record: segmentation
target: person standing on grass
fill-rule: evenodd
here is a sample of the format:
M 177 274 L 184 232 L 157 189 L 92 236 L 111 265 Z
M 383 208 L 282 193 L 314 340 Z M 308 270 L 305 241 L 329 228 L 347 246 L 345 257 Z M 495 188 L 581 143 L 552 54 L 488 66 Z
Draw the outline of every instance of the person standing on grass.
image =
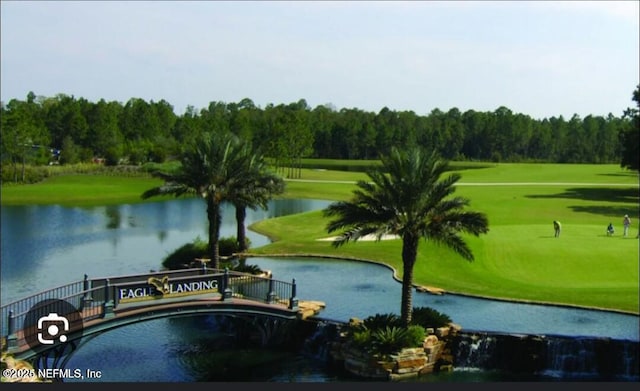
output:
M 627 236 L 629 228 L 631 223 L 630 219 L 628 215 L 625 215 L 623 219 L 623 236 Z
M 553 222 L 554 230 L 555 233 L 554 234 L 555 237 L 559 237 L 560 236 L 561 228 L 561 223 L 558 221 L 554 220 Z

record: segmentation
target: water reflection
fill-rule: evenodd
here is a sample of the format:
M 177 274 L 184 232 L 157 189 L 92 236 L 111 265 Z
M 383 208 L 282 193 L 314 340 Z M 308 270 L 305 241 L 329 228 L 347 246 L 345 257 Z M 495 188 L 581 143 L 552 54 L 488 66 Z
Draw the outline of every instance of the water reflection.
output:
M 2 267 L 0 271 L 2 305 L 45 289 L 82 279 L 84 272 L 91 277 L 98 277 L 147 272 L 151 269 L 158 269 L 163 259 L 177 248 L 198 238 L 207 238 L 208 225 L 204 203 L 199 199 L 192 198 L 128 205 L 85 207 L 67 207 L 56 205 L 2 206 L 1 221 L 2 230 L 1 247 Z M 266 210 L 247 210 L 247 224 L 262 219 L 310 210 L 324 208 L 330 202 L 317 200 L 272 200 Z M 236 236 L 234 209 L 224 204 L 221 237 Z M 247 235 L 253 246 L 261 246 L 268 243 L 270 239 L 248 230 Z
M 180 199 L 142 204 L 84 208 L 55 206 L 3 206 L 1 216 L 1 299 L 4 304 L 28 295 L 82 278 L 85 273 L 92 277 L 142 273 L 158 268 L 166 255 L 198 237 L 207 238 L 207 223 L 204 203 L 198 199 Z M 203 337 L 202 342 L 212 335 L 198 321 L 186 322 L 175 319 L 159 319 L 108 331 L 88 341 L 69 362 L 68 368 L 104 368 L 104 381 L 194 381 L 195 375 L 179 355 L 172 354 L 190 344 L 195 350 L 207 343 L 192 343 L 194 338 Z M 248 262 L 272 271 L 277 279 L 286 281 L 297 280 L 299 298 L 324 301 L 327 305 L 320 317 L 345 321 L 353 317 L 365 318 L 376 313 L 399 313 L 401 292 L 400 284 L 392 279 L 391 269 L 373 264 L 326 259 L 276 258 L 251 258 Z M 467 330 L 487 330 L 508 333 L 608 336 L 612 338 L 639 340 L 638 316 L 537 305 L 510 303 L 450 295 L 438 296 L 415 292 L 413 306 L 429 306 L 449 315 Z M 334 381 L 335 375 L 300 357 L 295 357 L 285 366 L 270 373 L 267 381 Z M 254 221 L 327 207 L 330 202 L 315 200 L 274 200 L 266 210 L 247 210 L 247 225 Z M 224 207 L 221 237 L 234 236 L 236 227 L 233 209 Z M 268 244 L 268 238 L 247 230 L 247 235 L 255 247 Z
M 203 315 L 180 319 L 159 319 L 105 332 L 86 344 L 71 359 L 68 368 L 104 368 L 105 381 L 224 381 L 212 373 L 202 373 L 203 364 L 220 361 L 221 356 L 209 349 L 218 339 L 208 324 L 211 316 Z M 400 307 L 401 285 L 391 278 L 391 271 L 385 267 L 367 263 L 315 258 L 278 258 L 260 257 L 248 259 L 249 263 L 271 270 L 278 279 L 289 280 L 295 276 L 298 286 L 298 299 L 324 301 L 327 305 L 319 317 L 347 322 L 352 317 L 364 318 L 377 313 L 398 313 Z M 475 330 L 490 330 L 516 334 L 607 336 L 616 339 L 638 340 L 639 317 L 606 312 L 493 301 L 452 295 L 438 296 L 417 292 L 414 296 L 414 305 L 431 307 L 447 314 L 466 331 Z M 244 381 L 313 382 L 351 381 L 356 380 L 324 366 L 311 357 L 296 355 L 268 365 L 268 371 L 259 373 L 247 372 Z M 539 379 L 523 379 L 515 375 L 478 372 L 473 377 L 474 381 L 534 381 Z M 451 374 L 425 377 L 422 381 L 464 381 L 469 378 L 463 372 L 449 380 Z M 155 369 L 171 367 L 170 373 Z

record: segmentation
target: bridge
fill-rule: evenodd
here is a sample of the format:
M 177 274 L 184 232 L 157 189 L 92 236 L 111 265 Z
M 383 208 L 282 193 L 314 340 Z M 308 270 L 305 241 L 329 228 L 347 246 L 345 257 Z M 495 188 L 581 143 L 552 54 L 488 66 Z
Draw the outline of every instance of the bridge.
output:
M 0 310 L 0 325 L 5 351 L 17 359 L 29 361 L 37 368 L 57 367 L 63 368 L 72 353 L 93 336 L 108 330 L 133 323 L 166 317 L 185 316 L 207 313 L 217 313 L 248 320 L 257 332 L 264 347 L 277 335 L 282 335 L 293 320 L 304 319 L 318 313 L 324 306 L 322 302 L 300 301 L 296 296 L 296 284 L 295 279 L 290 282 L 275 280 L 270 273 L 258 275 L 204 267 L 142 274 L 90 279 L 84 274 L 84 279 L 38 293 L 3 306 Z

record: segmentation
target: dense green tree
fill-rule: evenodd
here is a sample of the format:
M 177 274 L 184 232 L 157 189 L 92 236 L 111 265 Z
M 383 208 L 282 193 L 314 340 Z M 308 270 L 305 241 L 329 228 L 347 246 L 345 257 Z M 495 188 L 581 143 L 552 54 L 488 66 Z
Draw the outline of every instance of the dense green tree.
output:
M 122 106 L 117 102 L 106 102 L 103 98 L 91 107 L 87 116 L 87 120 L 91 135 L 90 139 L 86 147 L 92 151 L 91 155 L 99 157 L 105 157 L 109 149 L 116 145 L 121 145 L 124 139 L 118 124 L 119 115 L 122 110 Z
M 397 113 L 391 110 L 387 107 L 383 107 L 378 113 L 374 119 L 374 123 L 376 131 L 376 148 L 377 154 L 388 154 L 393 145 L 394 135 L 396 133 L 395 129 Z
M 189 105 L 185 110 L 185 113 L 177 118 L 171 133 L 171 137 L 179 144 L 184 145 L 188 144 L 200 133 L 201 125 L 200 118 L 194 106 Z M 174 151 L 176 154 L 178 151 Z
M 461 152 L 461 150 L 464 144 L 465 133 L 462 121 L 462 115 L 458 109 L 454 107 L 446 113 L 441 124 L 442 127 L 441 132 L 444 138 L 444 144 L 441 150 L 441 155 L 448 160 L 457 159 Z
M 312 154 L 313 138 L 313 133 L 310 128 L 309 117 L 310 109 L 305 99 L 301 99 L 296 102 L 289 105 L 287 109 L 290 113 L 289 118 L 291 122 L 286 128 L 285 139 L 285 147 L 286 155 L 289 161 L 289 165 L 292 169 L 288 177 L 299 178 L 301 175 L 301 164 L 302 158 Z
M 230 114 L 226 103 L 224 102 L 211 101 L 207 108 L 201 110 L 200 112 L 201 128 L 202 132 L 230 132 Z
M 550 155 L 551 147 L 553 143 L 551 126 L 548 120 L 545 120 L 531 124 L 533 127 L 527 148 L 527 151 L 524 157 L 537 161 L 542 161 L 547 160 Z
M 461 150 L 461 155 L 467 157 L 479 156 L 480 152 L 480 144 L 478 141 L 481 137 L 483 125 L 483 114 L 474 110 L 467 110 L 462 115 L 461 121 L 465 129 L 465 138 Z M 419 144 L 428 147 L 422 143 Z
M 400 147 L 408 145 L 415 145 L 417 142 L 417 136 L 416 131 L 418 124 L 418 116 L 412 111 L 399 111 L 395 118 L 395 122 L 393 140 L 393 146 Z
M 368 170 L 369 181 L 362 180 L 357 183 L 357 187 L 351 200 L 332 203 L 323 212 L 325 216 L 333 218 L 327 225 L 327 232 L 332 233 L 340 230 L 339 235 L 332 243 L 336 248 L 350 241 L 356 241 L 366 235 L 373 234 L 379 239 L 385 234 L 398 235 L 402 240 L 402 283 L 401 320 L 406 327 L 410 324 L 412 315 L 413 270 L 417 257 L 419 241 L 423 239 L 447 246 L 468 260 L 473 260 L 473 255 L 460 233 L 469 233 L 476 236 L 489 232 L 488 219 L 483 213 L 466 211 L 465 207 L 469 205 L 469 200 L 458 196 L 454 198 L 455 184 L 460 178 L 460 174 L 454 173 L 442 178 L 449 165 L 434 152 L 429 153 L 425 150 L 415 146 L 404 149 L 392 148 L 390 154 L 381 158 L 382 166 Z
M 624 117 L 629 119 L 629 124 L 620 134 L 620 139 L 622 147 L 622 157 L 620 165 L 623 167 L 633 170 L 639 170 L 640 158 L 640 85 L 638 85 L 632 96 L 632 100 L 636 102 L 637 108 L 628 108 L 624 113 Z
M 336 115 L 332 108 L 325 105 L 319 105 L 310 112 L 310 128 L 313 133 L 313 137 L 314 141 L 313 146 L 313 158 L 326 157 L 328 158 L 337 156 L 334 150 L 334 144 L 332 140 L 332 135 L 331 131 L 334 126 L 336 119 Z
M 36 101 L 34 92 L 29 92 L 26 101 L 15 99 L 9 101 L 2 113 L 2 126 L 0 130 L 0 139 L 3 164 L 8 161 L 14 170 L 14 182 L 25 181 L 25 167 L 27 163 L 35 163 L 38 157 L 42 157 L 44 163 L 47 163 L 50 147 L 50 138 L 43 119 L 41 104 Z M 21 170 L 18 174 L 18 166 L 21 166 Z
M 266 155 L 274 160 L 276 169 L 289 177 L 299 177 L 301 158 L 312 155 L 313 137 L 309 120 L 309 114 L 310 110 L 305 100 L 301 100 L 287 105 L 282 104 L 275 106 L 271 104 L 267 106 L 264 112 L 264 126 L 259 128 L 253 143 L 259 145 Z
M 492 112 L 467 111 L 463 114 L 454 107 L 445 112 L 436 108 L 426 115 L 418 115 L 412 111 L 395 111 L 385 107 L 376 114 L 355 108 L 337 110 L 331 105 L 322 105 L 311 110 L 304 98 L 288 104 L 268 104 L 265 109 L 258 108 L 249 97 L 230 103 L 212 101 L 205 109 L 197 110 L 191 105 L 181 116 L 176 116 L 171 105 L 165 100 L 147 102 L 139 98 L 132 98 L 125 104 L 101 100 L 96 103 L 62 94 L 47 98 L 30 93 L 24 101 L 17 100 L 4 106 L 4 132 L 7 136 L 16 131 L 16 122 L 24 130 L 29 122 L 39 128 L 43 122 L 46 127 L 44 136 L 50 140 L 46 147 L 60 149 L 67 135 L 80 150 L 80 159 L 88 162 L 93 156 L 106 157 L 109 164 L 159 162 L 179 156 L 182 145 L 186 145 L 203 132 L 221 131 L 230 132 L 262 149 L 266 157 L 274 159 L 276 170 L 290 177 L 300 176 L 301 158 L 308 157 L 346 159 L 370 159 L 389 152 L 390 148 L 416 145 L 438 151 L 443 158 L 451 160 L 572 162 L 591 163 L 621 163 L 623 152 L 627 154 L 624 165 L 637 166 L 637 108 L 627 109 L 621 118 L 588 115 L 583 119 L 575 115 L 568 122 L 561 116 L 537 120 L 502 106 Z M 24 162 L 47 164 L 46 148 L 24 154 Z M 5 162 L 21 158 L 11 153 L 9 142 L 3 144 Z
M 75 144 L 71 136 L 66 136 L 62 143 L 62 147 L 60 155 L 60 164 L 75 164 L 81 161 L 81 148 Z
M 550 117 L 549 122 L 551 127 L 553 143 L 551 151 L 551 155 L 550 159 L 555 162 L 562 163 L 567 163 L 567 154 L 565 150 L 566 143 L 565 140 L 567 138 L 568 130 L 568 125 L 563 116 L 561 115 L 557 117 Z

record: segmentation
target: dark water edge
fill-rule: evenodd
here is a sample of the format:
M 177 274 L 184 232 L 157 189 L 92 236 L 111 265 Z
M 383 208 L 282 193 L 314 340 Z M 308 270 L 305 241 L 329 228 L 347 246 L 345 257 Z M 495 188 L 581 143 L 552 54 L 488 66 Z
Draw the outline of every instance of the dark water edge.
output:
M 333 362 L 329 354 L 328 342 L 336 332 L 322 327 L 320 322 L 306 329 L 294 348 L 267 348 L 254 345 L 237 346 L 239 339 L 229 329 L 223 330 L 213 327 L 212 316 L 190 316 L 192 317 L 157 320 L 110 331 L 91 340 L 73 355 L 66 368 L 73 369 L 101 369 L 104 376 L 95 382 L 138 382 L 209 383 L 213 382 L 250 383 L 419 383 L 566 382 L 639 382 L 638 355 L 639 343 L 634 341 L 611 340 L 613 355 L 608 359 L 594 339 L 560 337 L 543 341 L 544 358 L 534 370 L 527 366 L 529 349 L 522 349 L 512 335 L 465 333 L 455 342 L 453 371 L 436 373 L 391 382 L 359 378 L 345 371 L 339 362 Z M 170 337 L 162 340 L 151 340 L 144 335 L 159 335 L 161 330 Z M 601 357 L 617 364 L 603 371 Z M 503 368 L 525 368 L 510 371 Z M 538 336 L 534 336 L 535 342 L 540 342 Z M 81 382 L 71 379 L 66 382 Z
M 180 245 L 207 234 L 204 207 L 199 200 L 173 200 L 168 202 L 88 208 L 45 207 L 41 206 L 2 208 L 2 302 L 9 301 L 82 277 L 85 272 L 91 277 L 147 272 L 158 268 L 161 258 Z M 355 378 L 327 366 L 312 355 L 293 353 L 278 362 L 263 364 L 265 369 L 250 367 L 231 377 L 201 376 L 185 362 L 184 354 L 197 355 L 199 349 L 206 349 L 208 342 L 193 340 L 208 331 L 174 319 L 150 321 L 107 332 L 82 346 L 66 367 L 103 370 L 102 382 L 207 383 L 244 382 L 270 384 L 305 383 L 306 387 L 313 384 L 368 383 L 376 386 L 380 383 Z M 455 322 L 466 328 L 530 334 L 547 333 L 638 339 L 638 317 L 604 312 L 492 301 L 452 295 L 435 296 L 424 293 L 415 293 L 415 305 L 431 307 L 451 315 Z M 259 265 L 273 271 L 277 279 L 287 281 L 296 278 L 300 299 L 319 300 L 328 303 L 322 316 L 343 321 L 353 316 L 361 318 L 377 313 L 396 312 L 400 301 L 400 287 L 386 267 L 338 260 L 255 258 Z M 584 382 L 603 383 L 612 380 L 591 376 L 527 375 L 489 369 L 459 368 L 453 371 L 400 382 L 404 385 L 425 383 L 455 384 L 466 383 Z M 268 211 L 251 211 L 247 222 L 320 208 L 329 203 L 324 201 L 284 200 L 272 204 Z M 228 212 L 223 223 L 223 236 L 236 233 L 233 213 Z M 269 240 L 248 231 L 254 246 L 265 244 Z M 638 381 L 633 379 L 618 379 L 617 384 Z

